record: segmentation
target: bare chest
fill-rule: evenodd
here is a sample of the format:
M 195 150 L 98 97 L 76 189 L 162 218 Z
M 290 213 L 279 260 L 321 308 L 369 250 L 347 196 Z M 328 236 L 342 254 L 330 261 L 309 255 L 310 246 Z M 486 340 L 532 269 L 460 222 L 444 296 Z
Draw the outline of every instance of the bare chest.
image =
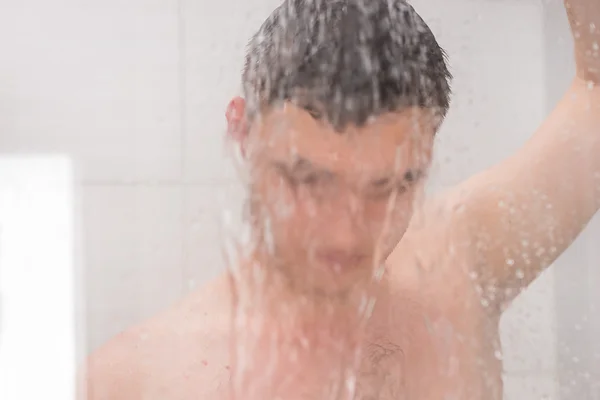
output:
M 322 348 L 317 362 L 290 363 L 291 353 L 282 351 L 272 346 L 257 350 L 250 361 L 257 375 L 248 375 L 250 383 L 259 385 L 259 392 L 279 387 L 279 395 L 286 400 L 318 400 L 335 397 L 321 395 L 325 386 L 330 393 L 335 391 L 349 393 L 344 387 L 352 386 L 354 394 L 353 400 L 460 400 L 501 399 L 501 366 L 495 355 L 498 348 L 497 329 L 488 323 L 477 298 L 470 289 L 467 281 L 451 281 L 445 276 L 425 275 L 404 276 L 398 287 L 398 295 L 391 300 L 395 306 L 374 314 L 365 339 L 360 345 L 359 361 L 353 365 L 336 362 L 337 354 L 329 356 Z M 240 366 L 233 366 L 229 339 L 225 338 L 216 345 L 198 347 L 196 337 L 167 346 L 175 352 L 168 352 L 167 359 L 154 358 L 154 366 L 145 383 L 143 399 L 194 400 L 205 399 L 232 400 L 232 376 Z M 259 394 L 257 398 L 263 399 L 272 397 Z
M 470 323 L 453 315 L 445 315 L 412 306 L 409 310 L 398 310 L 398 320 L 403 321 L 399 326 L 395 320 L 384 332 L 379 326 L 375 334 L 362 345 L 360 360 L 357 366 L 323 363 L 287 367 L 281 366 L 267 373 L 269 358 L 261 358 L 258 364 L 262 368 L 256 378 L 257 387 L 263 386 L 269 390 L 277 386 L 287 400 L 319 400 L 332 397 L 322 395 L 324 387 L 331 393 L 338 378 L 338 393 L 349 393 L 343 387 L 350 384 L 354 385 L 354 400 L 453 400 L 479 400 L 483 398 L 494 400 L 501 398 L 500 364 L 493 356 L 493 343 L 497 339 L 488 332 L 481 332 L 476 323 Z M 172 365 L 163 376 L 154 376 L 146 386 L 144 399 L 192 400 L 205 399 L 231 400 L 232 376 L 235 372 L 228 349 L 224 347 L 196 362 L 184 362 L 181 368 L 176 368 Z M 194 350 L 190 348 L 186 357 L 194 358 Z M 285 353 L 279 357 L 289 358 Z M 340 400 L 349 398 L 339 396 Z

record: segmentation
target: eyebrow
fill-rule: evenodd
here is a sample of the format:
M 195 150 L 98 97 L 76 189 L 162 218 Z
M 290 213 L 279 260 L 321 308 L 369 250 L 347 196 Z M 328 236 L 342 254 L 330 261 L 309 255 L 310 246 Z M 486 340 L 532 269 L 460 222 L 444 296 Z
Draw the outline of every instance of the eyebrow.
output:
M 287 174 L 294 174 L 309 171 L 313 173 L 327 175 L 334 175 L 334 173 L 314 165 L 312 162 L 302 157 L 297 157 L 291 166 L 285 162 L 277 161 L 273 161 L 272 164 L 279 170 Z M 405 173 L 402 178 L 398 180 L 396 184 L 403 184 L 410 185 L 415 183 L 421 179 L 424 175 L 422 170 L 409 169 Z M 388 184 L 397 178 L 393 175 L 386 176 L 374 179 L 369 182 L 369 185 L 374 186 L 379 186 Z

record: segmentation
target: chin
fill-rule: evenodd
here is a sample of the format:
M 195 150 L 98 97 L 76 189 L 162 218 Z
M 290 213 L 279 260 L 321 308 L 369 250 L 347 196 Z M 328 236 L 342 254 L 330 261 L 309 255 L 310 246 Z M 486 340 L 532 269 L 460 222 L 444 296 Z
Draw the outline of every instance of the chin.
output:
M 321 271 L 317 271 L 309 276 L 307 276 L 306 271 L 299 271 L 294 280 L 294 287 L 301 293 L 306 296 L 325 298 L 341 298 L 366 290 L 369 285 L 373 280 L 372 268 L 370 266 L 362 268 L 355 268 L 350 270 L 333 273 Z

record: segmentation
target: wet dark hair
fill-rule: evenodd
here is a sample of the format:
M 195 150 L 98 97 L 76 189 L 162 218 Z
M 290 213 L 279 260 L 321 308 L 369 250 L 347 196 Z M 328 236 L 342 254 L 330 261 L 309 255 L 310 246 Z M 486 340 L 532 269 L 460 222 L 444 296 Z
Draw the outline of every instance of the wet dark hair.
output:
M 349 124 L 361 126 L 372 116 L 416 106 L 432 109 L 443 119 L 449 107 L 451 75 L 447 66 L 445 53 L 424 21 L 405 0 L 284 0 L 283 4 L 273 12 L 249 42 L 243 74 L 243 89 L 250 119 L 262 109 L 287 101 L 291 101 L 307 110 L 316 117 L 325 119 L 340 131 Z

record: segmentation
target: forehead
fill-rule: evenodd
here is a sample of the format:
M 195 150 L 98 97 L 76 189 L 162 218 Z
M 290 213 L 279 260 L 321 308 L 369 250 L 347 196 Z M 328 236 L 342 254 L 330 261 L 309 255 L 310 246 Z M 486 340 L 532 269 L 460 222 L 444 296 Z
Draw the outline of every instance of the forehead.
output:
M 259 157 L 282 161 L 302 158 L 327 169 L 349 172 L 355 171 L 365 173 L 389 172 L 390 169 L 406 167 L 423 168 L 428 161 L 435 129 L 432 119 L 426 111 L 418 108 L 407 109 L 400 113 L 389 113 L 374 118 L 362 127 L 349 126 L 342 132 L 338 132 L 325 122 L 314 118 L 306 111 L 288 102 L 282 107 L 271 110 L 256 120 L 251 129 L 249 137 L 254 154 Z

